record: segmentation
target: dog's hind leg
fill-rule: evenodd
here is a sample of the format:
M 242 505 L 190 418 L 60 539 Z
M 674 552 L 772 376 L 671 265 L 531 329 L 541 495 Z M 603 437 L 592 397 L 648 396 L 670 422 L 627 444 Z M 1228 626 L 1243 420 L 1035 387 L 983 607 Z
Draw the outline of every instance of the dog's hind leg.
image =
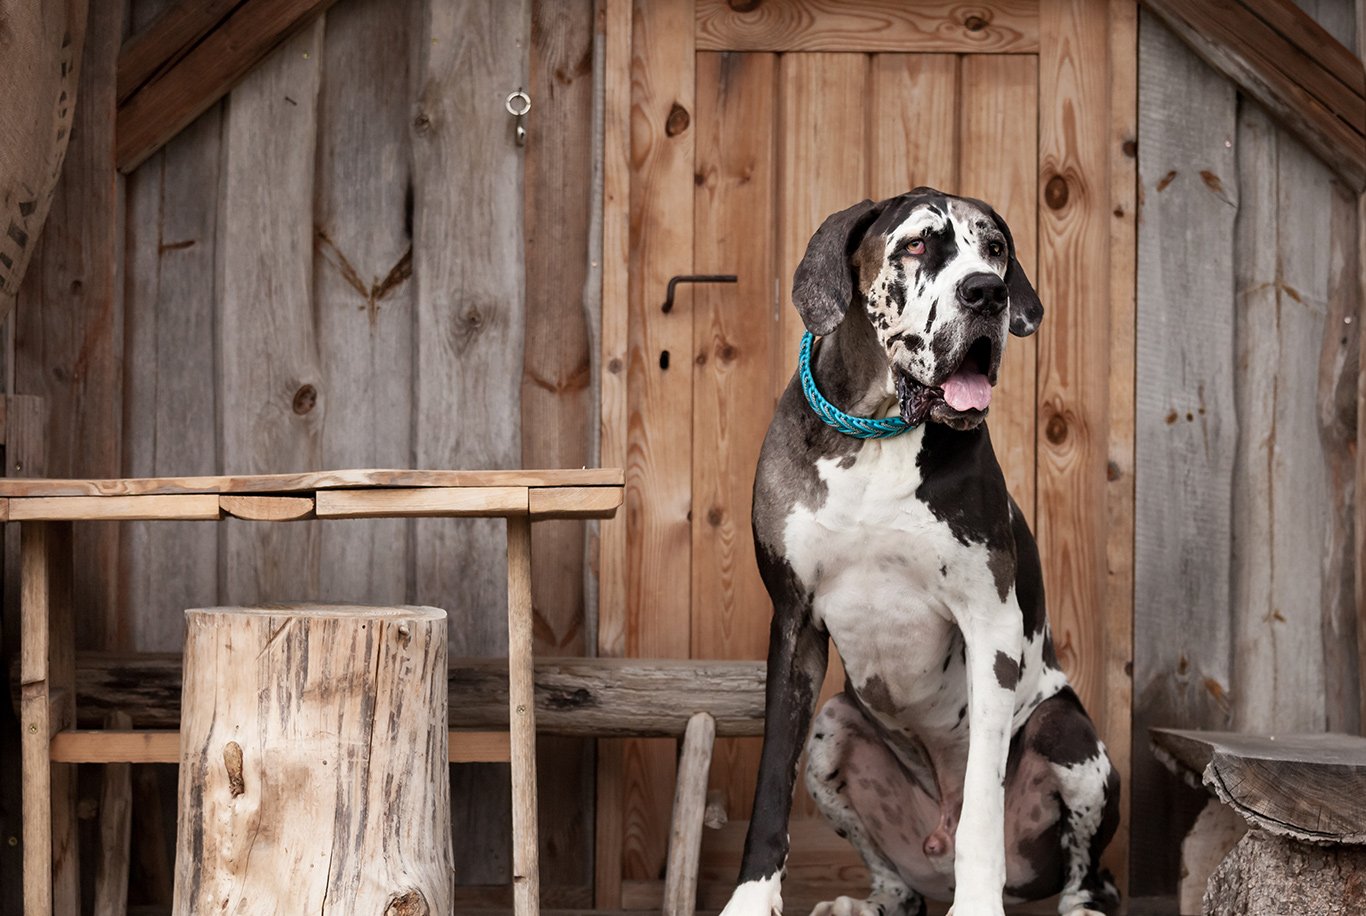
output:
M 811 916 L 924 916 L 924 898 L 904 882 L 895 864 L 882 849 L 890 830 L 909 850 L 922 841 L 909 809 L 915 789 L 910 787 L 897 761 L 854 703 L 842 693 L 829 700 L 815 720 L 807 747 L 808 755 L 805 779 L 809 793 L 837 832 L 851 842 L 868 867 L 872 887 L 866 900 L 845 896 L 817 904 Z M 925 798 L 921 807 L 928 808 L 929 799 Z

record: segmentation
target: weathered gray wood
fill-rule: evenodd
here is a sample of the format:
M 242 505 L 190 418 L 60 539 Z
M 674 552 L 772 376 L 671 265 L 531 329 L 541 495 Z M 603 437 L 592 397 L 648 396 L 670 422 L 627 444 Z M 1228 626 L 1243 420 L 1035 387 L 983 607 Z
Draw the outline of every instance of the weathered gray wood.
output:
M 1233 87 L 1190 53 L 1166 28 L 1144 11 L 1140 21 L 1138 158 L 1141 208 L 1138 233 L 1135 550 L 1134 745 L 1145 747 L 1150 724 L 1226 726 L 1230 680 L 1229 583 L 1232 460 L 1236 431 L 1233 398 L 1233 232 L 1237 198 L 1234 148 L 1236 99 Z M 1133 821 L 1133 894 L 1171 893 L 1179 865 L 1179 842 L 1205 799 L 1164 774 L 1149 754 L 1134 754 L 1132 808 L 1146 815 Z
M 693 916 L 697 903 L 698 872 L 704 815 L 707 807 L 707 789 L 715 737 L 715 722 L 709 714 L 700 712 L 693 715 L 687 725 L 678 763 L 665 878 L 663 913 L 667 916 Z
M 320 65 L 324 24 L 320 19 L 277 48 L 235 88 L 227 100 L 223 133 L 223 167 L 216 269 L 219 304 L 217 372 L 222 465 L 236 473 L 312 470 L 320 467 L 320 431 L 326 406 L 313 323 L 312 280 L 314 150 Z M 314 597 L 319 593 L 318 533 L 313 525 L 261 525 L 231 521 L 223 524 L 220 598 L 240 604 Z
M 406 220 L 411 167 L 408 130 L 411 111 L 395 101 L 406 93 L 415 19 L 382 0 L 338 4 L 326 14 L 318 119 L 313 272 L 314 315 L 326 411 L 321 430 L 322 467 L 412 467 L 413 301 L 411 228 Z M 363 524 L 322 524 L 319 529 L 323 598 L 391 603 L 406 601 L 410 577 L 409 521 L 387 518 Z
M 413 124 L 414 251 L 416 362 L 414 437 L 417 467 L 514 467 L 521 454 L 519 411 L 524 323 L 522 160 L 504 104 L 507 95 L 527 83 L 528 1 L 521 0 L 493 5 L 475 1 L 421 3 Z M 503 654 L 507 646 L 504 616 L 495 610 L 506 606 L 506 556 L 502 522 L 421 520 L 414 524 L 415 598 L 448 609 L 452 655 Z M 457 768 L 453 783 L 455 852 L 460 883 L 502 883 L 510 876 L 506 768 L 499 764 Z
M 593 419 L 596 396 L 588 319 L 582 296 L 589 268 L 589 218 L 592 208 L 593 3 L 589 0 L 531 0 L 529 90 L 534 105 L 525 150 L 525 350 L 521 389 L 521 459 L 523 467 L 579 467 L 593 464 L 591 443 L 598 435 Z M 542 885 L 592 886 L 594 745 L 590 742 L 551 738 L 537 742 Z M 586 525 L 577 520 L 544 522 L 532 526 L 532 590 L 536 618 L 535 647 L 538 654 L 580 656 L 592 653 L 584 596 Z
M 1366 846 L 1320 846 L 1301 843 L 1254 829 L 1244 837 L 1211 877 L 1204 900 L 1204 913 L 1208 916 L 1259 916 L 1272 913 L 1314 914 L 1318 916 L 1354 916 L 1366 910 Z
M 94 916 L 123 916 L 127 912 L 130 854 L 131 805 L 132 797 L 130 765 L 125 763 L 104 765 L 99 808 L 99 828 L 100 842 L 95 874 Z M 108 715 L 103 725 L 112 729 L 127 729 L 132 722 L 126 712 L 120 711 Z
M 1201 903 L 1210 878 L 1221 862 L 1249 829 L 1247 823 L 1235 812 L 1216 798 L 1209 798 L 1191 830 L 1182 841 L 1181 875 L 1179 887 L 1179 914 L 1197 914 L 1201 912 Z
M 121 474 L 135 476 L 212 474 L 218 471 L 217 417 L 214 400 L 215 299 L 214 270 L 218 208 L 221 107 L 215 105 L 127 179 L 126 319 L 125 423 Z M 119 590 L 133 649 L 175 651 L 184 641 L 184 608 L 217 604 L 218 526 L 182 523 L 154 524 L 133 522 L 124 527 Z M 165 0 L 141 0 L 133 4 L 131 27 L 135 33 L 149 26 L 170 4 Z
M 1318 355 L 1322 348 L 1330 253 L 1331 173 L 1277 127 L 1255 102 L 1245 101 L 1239 114 L 1237 144 L 1240 209 L 1235 238 L 1237 315 L 1235 324 L 1238 437 L 1234 474 L 1234 525 L 1232 602 L 1234 635 L 1233 725 L 1241 730 L 1265 732 L 1318 730 L 1324 726 L 1323 606 L 1324 542 L 1332 512 L 1318 413 Z
M 605 736 L 682 736 L 693 714 L 704 711 L 713 717 L 718 736 L 762 735 L 765 673 L 764 662 L 607 659 L 537 658 L 535 680 L 538 731 L 554 735 Z M 77 665 L 77 707 L 83 727 L 97 727 L 107 710 L 128 709 L 136 728 L 173 728 L 180 720 L 181 675 L 179 655 L 164 653 L 80 653 Z M 495 658 L 452 658 L 449 679 L 451 728 L 494 729 L 507 725 L 507 668 L 504 660 Z
M 1351 735 L 1316 733 L 1263 735 L 1166 729 L 1153 729 L 1153 744 L 1188 772 L 1201 774 L 1204 785 L 1256 827 L 1303 841 L 1330 843 L 1366 843 L 1366 794 L 1361 791 L 1366 782 L 1366 738 Z

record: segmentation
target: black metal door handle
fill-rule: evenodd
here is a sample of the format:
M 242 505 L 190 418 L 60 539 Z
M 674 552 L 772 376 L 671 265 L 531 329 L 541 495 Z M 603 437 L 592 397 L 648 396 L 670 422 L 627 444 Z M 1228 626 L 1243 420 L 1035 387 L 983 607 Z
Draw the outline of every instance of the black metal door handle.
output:
M 662 307 L 663 313 L 670 313 L 673 307 L 676 285 L 680 283 L 738 283 L 738 276 L 734 275 L 679 275 L 671 278 L 667 285 L 666 299 Z

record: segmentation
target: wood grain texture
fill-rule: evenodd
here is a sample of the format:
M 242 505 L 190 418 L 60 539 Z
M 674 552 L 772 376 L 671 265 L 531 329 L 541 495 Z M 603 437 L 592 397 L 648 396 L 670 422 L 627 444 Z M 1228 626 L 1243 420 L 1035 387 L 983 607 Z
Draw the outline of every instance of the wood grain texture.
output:
M 124 0 L 90 6 L 70 144 L 45 227 L 19 293 L 15 322 L 14 385 L 25 394 L 43 397 L 47 408 L 46 472 L 66 476 L 114 476 L 120 473 L 123 410 L 124 298 L 119 269 L 123 248 L 123 181 L 112 169 L 115 64 L 125 16 Z M 80 635 L 82 646 L 115 645 L 126 641 L 125 621 L 117 615 L 116 569 L 119 531 L 115 526 L 83 527 L 75 535 L 81 565 L 90 571 L 76 583 L 75 602 L 85 610 Z
M 1029 277 L 1037 282 L 1038 168 L 1036 154 L 1038 147 L 1038 60 L 1032 56 L 972 55 L 962 58 L 958 122 L 961 137 L 958 193 L 987 201 L 1010 226 L 1017 259 Z M 1036 391 L 1039 335 L 1008 339 L 988 423 L 995 455 L 1004 473 L 1009 491 L 1032 525 L 1035 514 L 1036 438 Z M 1045 298 L 1045 321 L 1049 303 Z
M 320 430 L 320 468 L 413 467 L 413 242 L 409 213 L 411 186 L 410 110 L 395 101 L 408 96 L 410 60 L 416 55 L 417 19 L 380 0 L 343 3 L 327 13 L 320 74 L 314 184 L 311 266 L 313 309 L 324 415 Z M 363 525 L 318 525 L 320 564 L 328 572 L 320 598 L 395 603 L 406 601 L 412 569 L 411 523 L 396 518 Z
M 509 487 L 485 487 L 481 488 L 435 488 L 360 490 L 320 490 L 315 497 L 315 513 L 321 519 L 404 517 L 431 518 L 492 518 L 527 514 L 528 492 L 525 488 Z
M 538 916 L 540 902 L 540 883 L 537 794 L 536 738 L 533 657 L 533 616 L 531 570 L 531 537 L 530 520 L 524 517 L 507 519 L 507 591 L 508 691 L 512 806 L 511 810 L 514 911 L 517 916 Z
M 593 250 L 591 216 L 600 189 L 594 186 L 594 6 L 591 0 L 533 0 L 531 5 L 528 91 L 536 108 L 526 127 L 524 212 L 525 232 L 526 326 L 521 391 L 521 464 L 526 467 L 578 467 L 596 464 L 596 402 L 599 389 L 592 347 L 599 303 L 592 288 L 590 262 L 601 254 Z M 585 489 L 576 491 L 531 491 L 530 510 L 537 519 L 565 519 L 532 525 L 532 594 L 535 646 L 539 654 L 581 655 L 594 653 L 586 548 L 588 525 L 574 518 L 578 511 L 588 516 L 596 503 L 609 518 L 623 496 Z M 541 886 L 563 885 L 592 886 L 594 743 L 547 738 L 538 742 Z
M 1046 0 L 1040 7 L 1041 34 L 1047 36 L 1040 51 L 1039 181 L 1043 205 L 1039 210 L 1039 268 L 1035 286 L 1050 313 L 1039 332 L 1037 538 L 1043 565 L 1054 641 L 1060 661 L 1103 736 L 1127 724 L 1104 722 L 1104 618 L 1099 615 L 1105 596 L 1105 483 L 1108 452 L 1108 355 L 1092 344 L 1109 336 L 1109 219 L 1108 18 L 1073 0 Z
M 901 116 L 871 117 L 872 138 L 869 147 L 870 198 L 884 199 L 920 186 L 930 186 L 954 194 L 959 190 L 959 77 L 962 57 L 946 54 L 903 54 L 885 53 L 872 56 L 871 85 L 871 109 L 880 112 L 897 112 Z
M 156 74 L 178 61 L 240 4 L 242 0 L 180 0 L 180 2 L 164 3 L 155 17 L 138 16 L 131 24 L 132 36 L 122 44 L 117 63 L 117 99 L 121 103 Z
M 1205 898 L 1210 902 L 1203 910 L 1211 916 L 1236 916 L 1240 914 L 1273 911 L 1316 913 L 1325 916 L 1350 916 L 1366 907 L 1366 895 L 1359 877 L 1366 868 L 1366 847 L 1350 845 L 1312 845 L 1254 830 L 1248 832 L 1211 877 Z
M 1324 543 L 1332 508 L 1323 443 L 1318 424 L 1318 364 L 1310 357 L 1322 348 L 1331 248 L 1332 175 L 1279 129 L 1256 103 L 1245 103 L 1239 111 L 1237 149 L 1238 217 L 1235 240 L 1237 457 L 1234 464 L 1232 617 L 1233 637 L 1233 727 L 1258 732 L 1306 731 L 1324 728 L 1323 601 Z
M 319 77 L 324 26 L 319 20 L 273 52 L 235 88 L 224 112 L 220 210 L 216 263 L 218 305 L 217 362 L 221 466 L 252 473 L 307 470 L 321 466 L 321 429 L 327 406 L 313 316 L 312 278 L 314 161 Z M 314 526 L 264 526 L 229 524 L 220 537 L 221 599 L 241 604 L 317 597 L 321 583 L 318 533 Z
M 1138 159 L 1141 215 L 1138 237 L 1135 565 L 1133 745 L 1146 748 L 1148 726 L 1170 724 L 1227 727 L 1232 669 L 1229 607 L 1233 461 L 1237 432 L 1234 397 L 1234 230 L 1237 200 L 1235 89 L 1193 55 L 1156 18 L 1144 13 L 1140 27 Z M 1169 893 L 1177 878 L 1178 849 L 1165 839 L 1185 833 L 1204 799 L 1164 774 L 1148 753 L 1135 753 L 1133 760 L 1134 809 L 1150 813 L 1132 824 L 1133 895 Z
M 99 850 L 95 873 L 93 916 L 127 916 L 130 855 L 132 791 L 130 765 L 114 764 L 103 767 L 99 812 Z M 126 712 L 116 712 L 107 717 L 106 725 L 111 728 L 127 728 L 130 721 Z
M 180 759 L 180 733 L 172 730 L 101 729 L 97 730 L 65 730 L 54 736 L 51 747 L 51 759 L 56 762 L 75 763 L 104 763 L 116 766 L 125 764 L 178 763 Z M 508 732 L 484 732 L 453 730 L 449 732 L 448 763 L 507 763 L 510 759 Z
M 998 0 L 989 6 L 948 2 L 919 2 L 913 8 L 893 0 L 864 0 L 856 5 L 829 0 L 780 0 L 736 6 L 723 0 L 697 0 L 697 43 L 699 50 L 771 51 L 776 52 L 807 51 L 873 52 L 911 50 L 926 52 L 982 53 L 987 52 L 1027 53 L 1039 50 L 1038 4 L 1029 0 Z
M 671 313 L 661 310 L 666 284 L 673 275 L 693 273 L 695 102 L 695 63 L 691 0 L 635 3 L 631 24 L 631 138 L 629 320 L 627 371 L 630 450 L 626 470 L 626 654 L 645 657 L 688 656 L 690 647 L 692 512 L 693 353 L 696 288 L 681 290 Z M 632 742 L 625 748 L 624 875 L 641 878 L 658 874 L 664 863 L 675 754 L 670 742 Z
M 577 487 L 586 486 L 623 487 L 624 475 L 620 468 L 536 470 L 380 470 L 366 469 L 228 476 L 89 479 L 9 478 L 0 481 L 0 496 L 14 497 L 87 496 L 123 496 L 196 493 L 276 494 L 303 493 L 308 491 L 364 488 L 481 487 Z
M 41 497 L 10 500 L 9 519 L 15 521 L 106 520 L 134 520 L 157 519 L 182 520 L 217 520 L 219 516 L 218 497 L 212 494 L 187 494 L 181 495 L 121 496 L 105 497 Z
M 776 135 L 776 55 L 707 52 L 697 55 L 697 183 L 694 190 L 694 269 L 700 273 L 731 273 L 740 277 L 737 285 L 700 285 L 694 288 L 692 519 L 692 656 L 709 659 L 765 659 L 772 606 L 758 572 L 750 523 L 754 471 L 774 406 L 772 398 L 753 395 L 770 391 L 775 342 L 778 336 L 773 244 Z M 759 766 L 759 741 L 722 740 L 716 744 L 710 785 L 724 790 L 730 810 L 748 811 Z
M 697 713 L 689 722 L 681 747 L 671 824 L 663 906 L 664 916 L 693 916 L 696 906 L 698 870 L 704 811 L 707 804 L 707 788 L 715 735 L 715 723 L 707 713 Z
M 214 287 L 221 144 L 222 104 L 207 111 L 126 179 L 125 328 L 123 456 L 119 473 L 135 477 L 161 474 L 208 475 L 218 472 L 218 416 L 214 397 L 216 296 Z M 213 605 L 218 602 L 218 527 L 186 524 L 130 524 L 124 527 L 120 543 L 119 594 L 129 630 L 129 645 L 140 650 L 173 650 L 183 643 L 185 607 Z M 133 28 L 140 29 L 160 11 L 181 10 L 184 5 L 140 2 L 133 6 Z
M 334 0 L 245 0 L 223 21 L 177 61 L 157 73 L 119 105 L 114 146 L 119 171 L 128 173 L 246 78 L 250 72 L 269 57 L 275 48 L 313 23 Z
M 1107 751 L 1121 776 L 1120 797 L 1121 826 L 1102 859 L 1110 868 L 1123 897 L 1128 897 L 1130 870 L 1130 799 L 1133 787 L 1132 774 L 1133 660 L 1134 645 L 1135 521 L 1136 305 L 1138 205 L 1137 147 L 1138 127 L 1138 7 L 1132 0 L 1110 0 L 1110 235 L 1109 434 L 1106 479 L 1106 577 L 1103 613 L 1106 634 L 1104 666 L 1106 690 Z
M 174 914 L 190 914 L 224 906 L 241 913 L 337 912 L 357 907 L 373 912 L 396 911 L 403 901 L 419 911 L 450 912 L 454 870 L 451 857 L 446 696 L 440 681 L 446 665 L 446 613 L 430 607 L 305 606 L 268 608 L 224 607 L 188 611 L 180 758 Z
M 314 511 L 314 501 L 311 497 L 285 496 L 243 496 L 221 495 L 218 500 L 222 514 L 245 520 L 270 521 L 290 521 L 313 517 Z

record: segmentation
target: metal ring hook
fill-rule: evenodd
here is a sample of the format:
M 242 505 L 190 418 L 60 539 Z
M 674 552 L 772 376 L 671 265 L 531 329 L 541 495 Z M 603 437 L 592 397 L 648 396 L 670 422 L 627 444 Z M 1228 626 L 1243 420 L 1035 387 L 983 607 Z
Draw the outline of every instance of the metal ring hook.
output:
M 505 105 L 506 111 L 515 118 L 515 137 L 517 145 L 521 147 L 525 145 L 527 133 L 525 127 L 525 119 L 527 114 L 531 109 L 531 99 L 524 89 L 520 88 L 508 96 Z

